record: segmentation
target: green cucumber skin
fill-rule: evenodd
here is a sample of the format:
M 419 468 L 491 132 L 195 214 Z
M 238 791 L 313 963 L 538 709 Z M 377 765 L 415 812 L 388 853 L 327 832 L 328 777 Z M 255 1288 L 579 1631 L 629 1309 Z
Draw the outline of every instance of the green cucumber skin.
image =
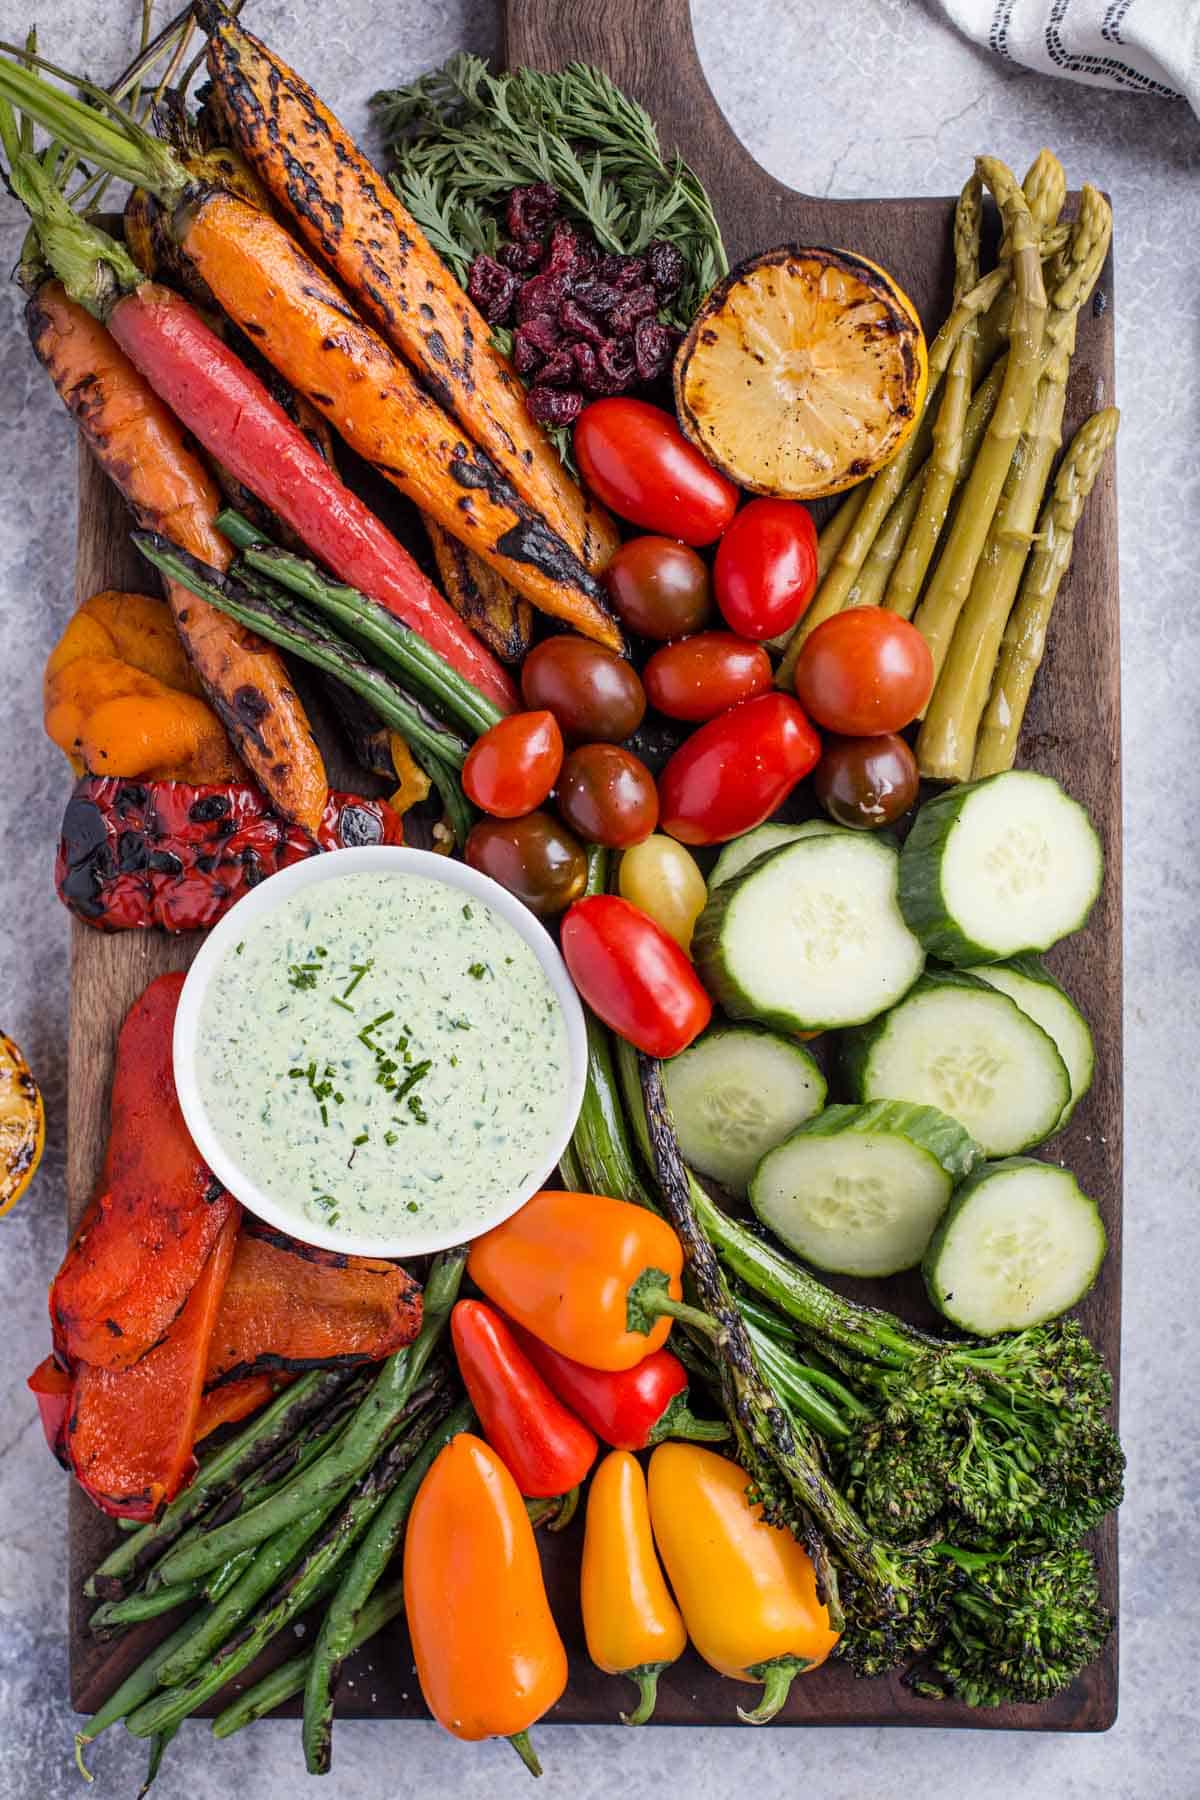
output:
M 693 930 L 691 953 L 697 971 L 713 1002 L 732 1019 L 757 1023 L 786 1034 L 851 1029 L 855 1021 L 808 1018 L 785 1010 L 767 1008 L 744 990 L 728 968 L 721 939 L 724 921 L 744 883 L 775 858 L 794 853 L 802 842 L 820 841 L 816 834 L 764 853 L 733 878 L 713 888 Z M 845 833 L 865 842 L 880 834 Z M 893 1001 L 894 1006 L 913 991 L 911 987 Z
M 899 904 L 907 923 L 932 958 L 958 967 L 1012 961 L 1018 956 L 1037 953 L 1052 947 L 1050 943 L 1036 943 L 1002 954 L 967 937 L 949 916 L 942 888 L 942 862 L 963 807 L 982 786 L 1008 779 L 1012 771 L 1003 772 L 952 788 L 922 804 L 900 853 Z M 1099 853 L 1099 876 L 1096 888 L 1075 930 L 1082 929 L 1099 894 L 1103 873 L 1103 854 L 1099 837 L 1088 819 Z
M 931 1153 L 954 1184 L 960 1183 L 984 1160 L 984 1152 L 959 1122 L 936 1107 L 901 1101 L 881 1100 L 858 1105 L 842 1104 L 826 1107 L 823 1112 L 796 1129 L 779 1149 L 797 1137 L 831 1137 L 849 1134 L 866 1135 L 896 1135 Z
M 815 1119 L 825 1105 L 829 1088 L 825 1072 L 809 1048 L 792 1037 L 784 1037 L 755 1023 L 722 1022 L 711 1027 L 681 1054 L 664 1065 L 664 1077 L 670 1102 L 670 1071 L 673 1063 L 688 1057 L 697 1049 L 720 1045 L 723 1041 L 752 1038 L 765 1040 L 779 1053 L 795 1062 L 797 1073 L 811 1084 L 816 1106 Z M 698 1160 L 694 1166 L 732 1193 L 745 1194 L 745 1184 L 732 1187 L 718 1174 L 703 1170 Z M 687 1132 L 680 1127 L 681 1108 L 674 1107 L 676 1130 L 682 1141 Z
M 1060 995 L 1081 1023 L 1091 1047 L 1091 1060 L 1086 1079 L 1076 1092 L 1073 1077 L 1071 1095 L 1055 1129 L 1055 1135 L 1069 1124 L 1077 1108 L 1090 1091 L 1094 1081 L 1096 1061 L 1094 1036 L 1088 1021 L 1082 1010 L 1063 986 L 1047 968 L 1038 953 L 1030 952 L 1006 958 L 1001 962 L 985 966 L 999 970 L 1008 970 L 1034 984 L 1050 988 Z
M 936 1277 L 937 1266 L 941 1251 L 954 1224 L 979 1187 L 996 1175 L 1010 1170 L 1053 1168 L 1059 1167 L 1028 1156 L 1013 1156 L 984 1164 L 967 1177 L 953 1194 L 949 1204 L 931 1239 L 921 1266 L 922 1277 L 930 1303 L 938 1313 L 963 1330 L 971 1329 L 951 1316 L 939 1295 Z M 1098 1233 L 1098 1253 L 1089 1278 L 1070 1303 L 1054 1316 L 1061 1317 L 1079 1303 L 1094 1286 L 1108 1250 L 1108 1236 L 1097 1203 L 1087 1196 L 1093 1209 Z

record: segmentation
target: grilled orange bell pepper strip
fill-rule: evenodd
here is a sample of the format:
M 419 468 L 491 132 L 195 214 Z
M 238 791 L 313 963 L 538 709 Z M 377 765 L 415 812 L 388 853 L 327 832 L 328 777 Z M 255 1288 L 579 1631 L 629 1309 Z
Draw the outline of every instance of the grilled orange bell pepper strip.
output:
M 642 1207 L 602 1195 L 544 1190 L 534 1195 L 513 1217 L 473 1241 L 466 1266 L 473 1281 L 502 1311 L 546 1344 L 592 1369 L 629 1370 L 664 1344 L 673 1316 L 695 1316 L 711 1330 L 711 1321 L 685 1307 L 681 1299 L 682 1247 L 670 1225 Z
M 698 1445 L 667 1443 L 654 1450 L 649 1467 L 648 1494 L 654 1536 L 694 1648 L 716 1671 L 737 1681 L 762 1683 L 763 1701 L 751 1712 L 738 1707 L 738 1717 L 751 1724 L 767 1723 L 783 1707 L 795 1676 L 824 1662 L 839 1640 L 817 1595 L 815 1571 L 807 1553 L 787 1530 L 768 1525 L 747 1497 L 748 1476 L 738 1464 Z
M 421 1691 L 432 1714 L 451 1734 L 465 1741 L 507 1736 L 533 1774 L 542 1773 L 528 1736 L 529 1728 L 560 1698 L 567 1681 L 567 1658 L 547 1601 L 533 1530 L 517 1485 L 494 1451 L 477 1436 L 461 1432 L 440 1452 L 419 1490 L 409 1520 L 404 1550 L 403 1581 L 407 1622 Z
M 594 1664 L 606 1673 L 623 1675 L 637 1684 L 641 1696 L 634 1712 L 620 1715 L 624 1725 L 643 1725 L 653 1714 L 659 1675 L 683 1653 L 687 1639 L 682 1617 L 669 1592 L 654 1548 L 645 1477 L 635 1455 L 621 1450 L 611 1452 L 600 1465 L 591 1481 L 587 1506 L 581 1577 L 581 1605 L 588 1652 Z

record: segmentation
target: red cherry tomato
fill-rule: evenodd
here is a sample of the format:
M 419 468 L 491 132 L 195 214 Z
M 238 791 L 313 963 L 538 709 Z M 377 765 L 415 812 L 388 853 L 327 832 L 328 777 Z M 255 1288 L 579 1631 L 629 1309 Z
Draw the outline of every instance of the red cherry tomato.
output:
M 501 720 L 476 741 L 468 753 L 462 771 L 462 785 L 469 799 L 482 811 L 499 818 L 515 818 L 535 810 L 552 790 L 562 764 L 564 749 L 560 727 L 550 711 L 516 713 Z
M 618 896 L 596 895 L 575 902 L 563 920 L 560 937 L 561 949 L 570 974 L 585 1002 L 609 1027 L 650 1056 L 669 1057 L 681 1052 L 709 1023 L 713 1007 L 688 958 L 672 938 L 644 912 Z
M 899 616 L 875 607 L 854 607 L 833 615 L 815 628 L 804 644 L 794 671 L 795 694 L 816 722 L 833 732 L 852 737 L 898 732 L 922 711 L 933 688 L 934 672 L 931 652 L 917 628 Z
M 696 552 L 684 544 L 661 536 L 642 536 L 631 539 L 616 551 L 604 572 L 604 581 L 613 606 L 621 620 L 632 630 L 647 638 L 664 641 L 698 630 L 711 614 L 711 582 L 708 568 Z
M 658 798 L 654 779 L 646 765 L 630 752 L 615 745 L 600 743 L 574 749 L 563 765 L 558 786 L 558 809 L 568 826 L 585 841 L 613 848 L 626 848 L 642 842 L 653 832 L 658 817 Z
M 643 671 L 643 682 L 650 701 L 658 710 L 671 718 L 694 721 L 711 719 L 742 701 L 771 691 L 773 677 L 769 656 L 760 645 L 724 632 L 703 632 L 665 646 L 651 656 Z
M 725 530 L 734 514 L 738 496 L 736 487 L 706 461 L 684 437 L 670 413 L 636 398 L 605 398 L 586 406 L 575 427 L 574 444 L 580 470 L 591 491 L 618 515 L 649 532 L 665 534 L 697 547 L 712 542 Z
M 528 707 L 552 711 L 566 739 L 573 741 L 619 741 L 633 734 L 644 716 L 646 701 L 641 681 L 631 664 L 606 648 L 580 637 L 566 635 L 544 639 L 527 654 L 521 672 L 522 695 Z
M 737 513 L 719 544 L 714 567 L 714 583 L 719 608 L 731 630 L 758 641 L 791 630 L 803 613 L 817 586 L 817 534 L 809 511 L 798 502 L 771 498 L 753 499 Z
M 770 693 L 746 701 L 700 727 L 670 759 L 659 779 L 661 829 L 682 842 L 694 845 L 721 843 L 751 830 L 768 818 L 819 759 L 821 743 L 798 702 L 783 693 Z

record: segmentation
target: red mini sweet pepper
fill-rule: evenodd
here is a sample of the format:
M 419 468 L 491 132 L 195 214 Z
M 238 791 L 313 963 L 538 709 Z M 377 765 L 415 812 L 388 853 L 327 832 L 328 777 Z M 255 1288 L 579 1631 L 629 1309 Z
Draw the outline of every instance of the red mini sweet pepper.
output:
M 457 1302 L 451 1314 L 451 1335 L 461 1375 L 487 1439 L 526 1498 L 555 1497 L 569 1492 L 583 1480 L 597 1456 L 597 1439 L 558 1399 L 516 1340 L 510 1325 L 490 1306 L 472 1299 Z
M 670 1350 L 662 1347 L 629 1370 L 613 1372 L 591 1369 L 544 1344 L 520 1326 L 512 1326 L 513 1335 L 535 1369 L 556 1396 L 603 1441 L 615 1449 L 634 1451 L 648 1448 L 667 1438 L 718 1442 L 729 1436 L 725 1423 L 697 1419 L 688 1408 L 688 1378 L 686 1368 Z

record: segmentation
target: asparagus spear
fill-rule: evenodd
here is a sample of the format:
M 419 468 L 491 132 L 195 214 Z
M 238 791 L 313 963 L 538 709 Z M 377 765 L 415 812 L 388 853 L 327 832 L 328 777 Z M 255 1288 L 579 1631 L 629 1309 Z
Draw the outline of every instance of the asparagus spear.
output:
M 1004 483 L 1029 415 L 1043 367 L 1042 352 L 1048 308 L 1036 229 L 1022 190 L 1003 162 L 986 156 L 978 160 L 978 170 L 998 201 L 1011 245 L 1014 295 L 1009 354 L 997 407 L 964 488 L 945 548 L 916 618 L 932 654 L 935 676 L 940 672 L 953 628 L 967 596 L 999 502 Z
M 977 779 L 1012 768 L 1031 687 L 1045 649 L 1047 627 L 1060 584 L 1070 564 L 1076 526 L 1105 457 L 1117 434 L 1119 414 L 1116 408 L 1108 408 L 1091 416 L 1079 429 L 1069 447 L 1040 520 L 1037 544 L 1025 570 L 1018 600 L 1006 627 L 989 699 L 980 730 L 971 775 Z
M 1066 177 L 1059 159 L 1047 149 L 1042 149 L 1031 165 L 1022 184 L 1031 215 L 1040 234 L 1043 265 L 1058 254 L 1068 240 L 1069 228 L 1058 223 L 1066 195 Z M 974 350 L 974 380 L 978 382 L 1006 344 L 1010 325 L 1013 294 L 1010 286 L 1001 295 L 992 309 L 980 320 Z M 1007 246 L 1002 243 L 1000 254 L 1005 255 Z
M 1052 274 L 1051 305 L 1042 360 L 1043 371 L 1027 426 L 1009 471 L 966 602 L 959 615 L 917 745 L 918 765 L 925 776 L 945 780 L 964 780 L 970 775 L 978 725 L 987 698 L 1001 638 L 1024 568 L 1046 485 L 1059 446 L 1079 308 L 1087 299 L 1106 257 L 1111 234 L 1111 211 L 1096 189 L 1084 188 L 1076 227 Z M 923 606 L 916 621 L 922 626 Z
M 885 607 L 907 619 L 911 617 L 944 526 L 951 498 L 964 460 L 964 434 L 971 393 L 978 320 L 973 318 L 962 332 L 951 359 L 933 432 L 932 448 L 912 528 L 887 587 L 884 600 Z M 956 304 L 978 283 L 982 220 L 982 183 L 976 173 L 964 187 L 956 210 L 954 236 L 955 272 L 954 296 Z

